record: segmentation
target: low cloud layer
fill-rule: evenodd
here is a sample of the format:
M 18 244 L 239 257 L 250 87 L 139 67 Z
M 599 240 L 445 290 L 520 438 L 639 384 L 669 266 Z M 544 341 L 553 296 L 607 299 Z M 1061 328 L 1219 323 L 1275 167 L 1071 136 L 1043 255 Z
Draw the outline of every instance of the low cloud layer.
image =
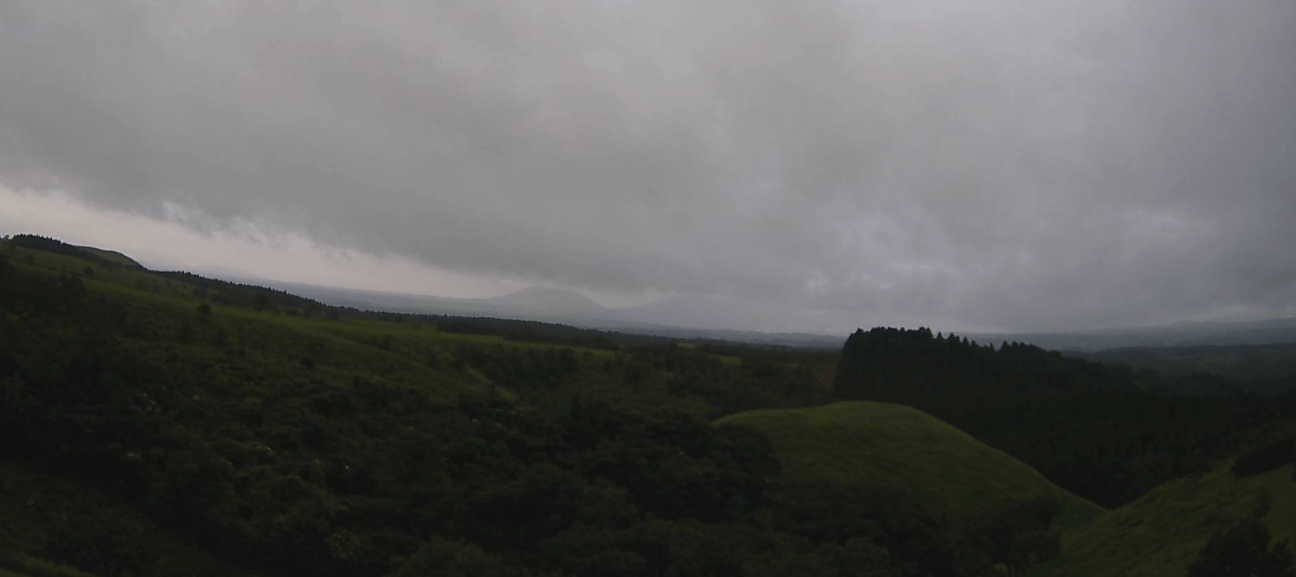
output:
M 92 205 L 213 230 L 248 222 L 332 246 L 402 257 L 460 273 L 612 291 L 745 297 L 863 325 L 879 320 L 1032 330 L 1158 323 L 1228 311 L 1254 315 L 1281 315 L 1296 300 L 1296 3 L 1281 0 L 1229 3 L 1206 0 L 1017 2 L 866 2 L 480 0 L 472 2 L 6 2 L 0 10 L 0 181 L 17 190 L 66 192 Z

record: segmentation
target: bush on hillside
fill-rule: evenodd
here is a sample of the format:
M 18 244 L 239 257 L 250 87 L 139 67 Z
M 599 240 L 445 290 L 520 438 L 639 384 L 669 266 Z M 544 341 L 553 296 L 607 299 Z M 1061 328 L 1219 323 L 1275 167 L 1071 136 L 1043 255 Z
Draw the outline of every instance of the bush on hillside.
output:
M 1269 545 L 1271 537 L 1267 528 L 1255 519 L 1247 519 L 1222 534 L 1218 533 L 1212 535 L 1197 559 L 1189 569 L 1188 577 L 1291 577 L 1295 574 L 1292 569 L 1293 558 L 1285 540 L 1271 547 Z
M 1296 434 L 1289 433 L 1285 436 L 1260 443 L 1244 452 L 1239 456 L 1232 467 L 1232 471 L 1237 477 L 1242 478 L 1263 473 L 1293 462 L 1296 458 Z

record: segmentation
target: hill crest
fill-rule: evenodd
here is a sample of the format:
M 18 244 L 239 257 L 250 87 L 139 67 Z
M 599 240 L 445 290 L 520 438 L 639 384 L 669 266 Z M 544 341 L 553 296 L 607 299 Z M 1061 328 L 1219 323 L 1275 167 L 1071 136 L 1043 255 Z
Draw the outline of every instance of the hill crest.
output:
M 1060 528 L 1082 524 L 1102 511 L 1099 507 L 1052 484 L 1033 468 L 979 441 L 951 425 L 912 407 L 880 402 L 852 401 L 811 408 L 759 410 L 733 415 L 720 420 L 717 424 L 750 426 L 766 433 L 783 463 L 785 479 L 869 483 L 893 487 L 907 493 L 921 505 L 935 511 L 948 511 L 953 521 L 967 520 L 1003 502 L 1055 498 L 1064 508 L 1055 522 Z
M 503 306 L 549 313 L 576 314 L 594 314 L 609 310 L 582 294 L 573 290 L 532 285 L 504 295 L 479 300 L 479 302 Z

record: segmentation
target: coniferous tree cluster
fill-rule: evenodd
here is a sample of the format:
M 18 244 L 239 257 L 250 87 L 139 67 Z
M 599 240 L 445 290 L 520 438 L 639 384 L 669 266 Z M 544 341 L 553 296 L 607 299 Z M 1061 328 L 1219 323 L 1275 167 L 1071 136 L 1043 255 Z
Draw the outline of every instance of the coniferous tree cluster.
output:
M 1026 344 L 1004 343 L 997 349 L 955 336 L 933 335 L 929 329 L 878 328 L 854 333 L 845 344 L 832 390 L 836 398 L 882 401 L 911 405 L 939 417 L 1031 465 L 1060 486 L 1110 508 L 1129 501 L 1164 481 L 1206 470 L 1213 459 L 1228 457 L 1239 449 L 1247 431 L 1263 423 L 1286 420 L 1296 413 L 1296 394 L 1272 397 L 1236 392 L 1206 396 L 1174 394 L 1183 388 L 1154 373 L 1070 358 Z

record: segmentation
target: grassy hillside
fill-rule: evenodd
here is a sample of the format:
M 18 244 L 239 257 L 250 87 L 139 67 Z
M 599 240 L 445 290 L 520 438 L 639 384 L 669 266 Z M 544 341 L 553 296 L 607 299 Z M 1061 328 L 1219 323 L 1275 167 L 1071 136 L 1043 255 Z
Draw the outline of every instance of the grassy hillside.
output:
M 1059 488 L 1026 465 L 923 412 L 902 405 L 868 402 L 844 402 L 815 408 L 754 411 L 726 417 L 718 423 L 746 425 L 767 433 L 784 467 L 784 478 L 791 480 L 825 480 L 839 482 L 863 482 L 900 488 L 929 510 L 947 512 L 955 522 L 971 518 L 1002 502 L 1055 497 L 1064 507 L 1056 522 L 1060 528 L 1080 524 L 1100 512 L 1100 508 Z
M 179 370 L 219 366 L 221 376 L 258 375 L 255 383 L 309 378 L 334 383 L 376 378 L 423 387 L 449 400 L 463 394 L 490 393 L 550 410 L 564 410 L 573 398 L 603 400 L 624 406 L 665 408 L 698 415 L 719 415 L 746 408 L 787 404 L 785 397 L 806 396 L 806 404 L 826 396 L 813 374 L 819 366 L 784 364 L 758 375 L 738 358 L 682 345 L 664 350 L 666 343 L 649 346 L 574 346 L 533 331 L 537 323 L 522 323 L 522 335 L 481 334 L 505 330 L 510 321 L 410 315 L 387 315 L 327 306 L 277 291 L 204 279 L 192 275 L 151 272 L 138 268 L 103 265 L 108 255 L 134 262 L 114 251 L 60 245 L 61 254 L 0 242 L 1 252 L 22 273 L 49 278 L 68 274 L 83 284 L 91 295 L 113 302 L 126 327 L 127 344 L 145 356 L 181 359 Z M 761 392 L 759 380 L 781 389 Z M 93 255 L 90 261 L 79 256 L 82 251 Z
M 1224 474 L 1163 488 L 1135 507 L 1110 513 L 1052 484 L 1033 468 L 920 410 L 892 404 L 856 401 L 805 409 L 828 399 L 821 380 L 836 354 L 610 334 L 541 323 L 392 314 L 328 306 L 280 291 L 134 267 L 108 253 L 33 238 L 0 242 L 0 577 L 150 576 L 309 573 L 319 575 L 501 574 L 734 575 L 832 574 L 872 566 L 878 575 L 982 576 L 997 567 L 1017 574 L 1057 553 L 1059 531 L 1067 532 L 1062 557 L 1040 574 L 1118 574 L 1149 557 L 1180 568 L 1214 528 L 1230 525 L 1270 495 L 1269 525 L 1278 536 L 1296 533 L 1296 491 L 1290 491 L 1290 468 L 1239 482 Z M 1060 434 L 1082 442 L 1047 446 L 1062 461 L 1081 463 L 1087 475 L 1114 436 L 1145 444 L 1144 428 L 1123 431 L 1074 420 Z M 976 346 L 941 347 L 975 359 Z M 221 569 L 214 559 L 242 566 Z
M 137 269 L 143 269 L 142 265 L 133 259 L 117 251 L 106 250 L 93 247 L 83 246 L 78 246 L 77 248 L 108 263 L 115 263 L 127 267 Z
M 148 576 L 234 574 L 198 570 L 221 558 L 252 573 L 338 575 L 445 574 L 444 554 L 470 542 L 483 562 L 551 574 L 641 574 L 650 564 L 691 563 L 679 553 L 688 546 L 734 572 L 766 542 L 790 543 L 759 563 L 806 558 L 845 559 L 830 543 L 801 540 L 799 527 L 733 532 L 724 553 L 694 538 L 771 514 L 777 458 L 758 434 L 709 426 L 716 416 L 763 406 L 795 406 L 826 397 L 812 370 L 824 361 L 810 354 L 635 337 L 630 344 L 578 329 L 508 321 L 391 314 L 332 307 L 279 291 L 129 267 L 78 247 L 30 239 L 36 248 L 0 240 L 0 554 L 0 569 L 24 577 L 73 577 L 79 574 Z M 890 564 L 919 560 L 921 553 L 898 550 Z
M 1031 570 L 1030 577 L 1043 577 L 1083 575 L 1093 577 L 1114 576 L 1183 577 L 1213 531 L 1223 531 L 1263 506 L 1268 510 L 1262 519 L 1277 540 L 1296 538 L 1296 483 L 1292 483 L 1292 466 L 1288 465 L 1265 474 L 1239 480 L 1230 473 L 1226 464 L 1197 479 L 1181 479 L 1162 485 L 1140 499 L 1100 516 L 1091 523 L 1064 534 L 1061 553 L 1055 560 Z
M 1263 520 L 1274 536 L 1275 541 L 1286 539 L 1296 546 L 1296 481 L 1296 473 L 1292 472 L 1294 466 L 1290 465 L 1256 477 L 1254 481 L 1260 483 L 1264 488 L 1269 499 L 1269 510 Z

